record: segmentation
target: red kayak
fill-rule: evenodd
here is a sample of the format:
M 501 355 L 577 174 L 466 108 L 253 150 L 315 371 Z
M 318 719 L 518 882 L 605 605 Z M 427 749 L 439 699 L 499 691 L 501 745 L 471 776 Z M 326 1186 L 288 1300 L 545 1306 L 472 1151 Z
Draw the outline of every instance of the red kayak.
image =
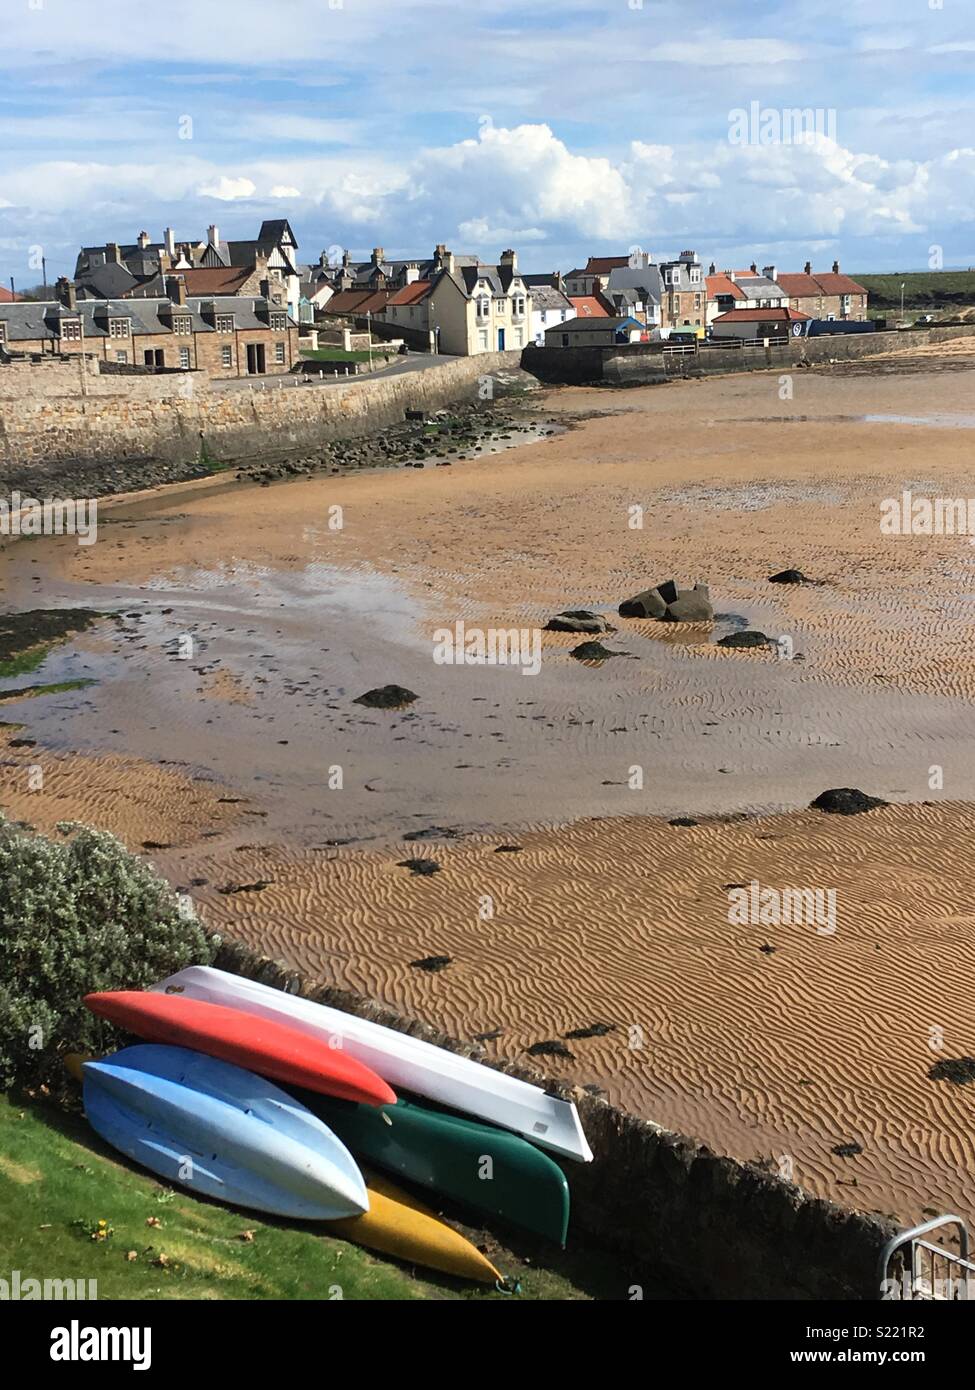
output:
M 397 1097 L 387 1083 L 363 1063 L 323 1041 L 283 1024 L 232 1008 L 183 997 L 150 992 L 124 991 L 87 994 L 83 1002 L 92 1012 L 146 1041 L 185 1047 L 237 1065 L 286 1084 L 292 1084 L 350 1101 L 377 1106 L 394 1103 Z

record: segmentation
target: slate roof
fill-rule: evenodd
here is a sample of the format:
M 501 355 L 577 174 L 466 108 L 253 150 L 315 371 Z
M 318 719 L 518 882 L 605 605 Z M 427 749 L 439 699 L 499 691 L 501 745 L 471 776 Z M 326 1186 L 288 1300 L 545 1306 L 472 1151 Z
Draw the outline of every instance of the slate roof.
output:
M 209 333 L 217 330 L 201 316 L 201 305 L 212 302 L 216 314 L 234 314 L 237 329 L 267 329 L 266 325 L 255 310 L 263 302 L 258 296 L 217 296 L 189 296 L 186 306 L 175 305 L 168 298 L 80 301 L 75 312 L 56 301 L 0 305 L 0 322 L 6 325 L 7 342 L 56 339 L 55 327 L 59 318 L 83 317 L 85 339 L 109 337 L 108 320 L 115 318 L 130 319 L 132 337 L 171 333 L 171 324 L 159 316 L 162 310 L 191 318 L 193 333 Z M 287 312 L 283 307 L 271 306 L 273 313 Z
M 564 292 L 543 281 L 537 284 L 528 284 L 533 310 L 547 311 L 554 310 L 564 310 L 568 312 L 573 308 L 571 300 Z
M 546 331 L 553 333 L 559 331 L 574 332 L 587 330 L 592 332 L 594 327 L 599 330 L 616 331 L 625 326 L 638 327 L 642 332 L 647 326 L 630 316 L 614 316 L 604 315 L 595 319 L 595 323 L 583 316 L 579 316 L 562 324 L 554 325 Z

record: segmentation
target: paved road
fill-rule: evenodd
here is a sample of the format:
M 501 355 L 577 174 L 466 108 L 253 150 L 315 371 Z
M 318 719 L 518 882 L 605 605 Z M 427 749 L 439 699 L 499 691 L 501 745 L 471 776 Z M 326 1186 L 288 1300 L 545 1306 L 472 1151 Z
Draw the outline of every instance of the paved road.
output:
M 359 375 L 320 376 L 291 373 L 258 377 L 254 376 L 230 379 L 211 379 L 210 386 L 212 390 L 269 389 L 295 388 L 304 390 L 325 388 L 338 385 L 347 385 L 357 380 L 365 381 L 422 371 L 456 359 L 448 354 L 412 354 L 398 359 L 388 367 Z

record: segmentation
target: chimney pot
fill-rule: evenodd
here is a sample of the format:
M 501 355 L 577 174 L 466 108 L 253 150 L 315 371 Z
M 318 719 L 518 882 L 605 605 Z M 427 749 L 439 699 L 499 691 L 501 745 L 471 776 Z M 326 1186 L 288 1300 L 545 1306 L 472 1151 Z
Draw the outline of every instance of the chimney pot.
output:
M 811 262 L 807 260 L 804 266 L 804 273 L 807 275 L 811 275 L 812 271 L 812 267 Z
M 752 262 L 750 266 L 750 270 L 753 274 L 757 274 L 757 266 L 755 262 Z
M 77 307 L 77 297 L 75 285 L 66 277 L 61 276 L 56 282 L 55 291 L 57 297 L 64 307 L 74 311 Z
M 838 260 L 834 260 L 832 268 L 834 274 L 840 274 L 840 266 Z

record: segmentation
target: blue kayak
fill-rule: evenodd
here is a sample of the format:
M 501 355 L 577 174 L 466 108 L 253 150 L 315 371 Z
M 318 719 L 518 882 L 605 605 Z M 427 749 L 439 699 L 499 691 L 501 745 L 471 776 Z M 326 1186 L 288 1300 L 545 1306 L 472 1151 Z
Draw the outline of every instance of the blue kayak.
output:
M 234 1205 L 299 1219 L 330 1220 L 361 1215 L 370 1206 L 362 1175 L 348 1150 L 323 1122 L 292 1097 L 267 1080 L 229 1063 L 183 1048 L 161 1045 L 136 1045 L 102 1060 L 83 1064 L 85 1113 L 94 1130 L 113 1147 L 168 1181 L 181 1184 L 194 1193 Z

